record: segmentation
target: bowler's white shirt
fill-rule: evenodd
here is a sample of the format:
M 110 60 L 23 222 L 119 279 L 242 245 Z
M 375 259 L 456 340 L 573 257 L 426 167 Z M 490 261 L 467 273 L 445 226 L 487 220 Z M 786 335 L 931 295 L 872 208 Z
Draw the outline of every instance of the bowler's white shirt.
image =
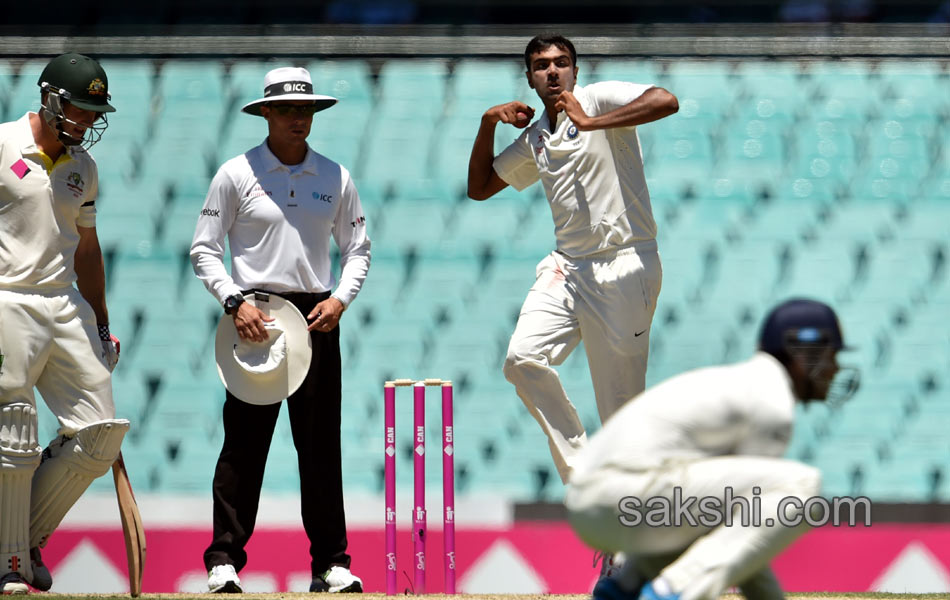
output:
M 641 151 L 636 127 L 627 127 L 581 132 L 562 110 L 552 128 L 547 113 L 543 111 L 540 118 L 525 129 L 523 133 L 494 159 L 493 166 L 499 177 L 517 190 L 521 190 L 541 179 L 552 210 L 558 251 L 572 257 L 581 257 L 612 248 L 625 247 L 636 241 L 655 239 L 656 229 L 644 174 Z M 653 86 L 623 82 L 610 81 L 575 87 L 573 93 L 588 116 L 595 116 L 606 113 L 632 102 Z
M 280 162 L 268 147 L 266 141 L 262 144 L 224 163 L 213 179 L 199 217 L 191 249 L 191 258 L 196 274 L 219 302 L 231 295 L 253 288 L 277 292 L 322 292 L 333 290 L 333 295 L 347 307 L 360 290 L 370 265 L 370 242 L 358 193 L 347 169 L 309 148 L 303 163 L 290 167 Z M 338 286 L 332 272 L 329 243 L 332 236 L 339 249 L 342 268 Z M 225 236 L 228 240 L 232 261 L 231 276 L 223 265 Z
M 791 379 L 783 365 L 768 353 L 758 352 L 747 361 L 731 365 L 702 368 L 676 376 L 644 392 L 618 410 L 590 440 L 577 458 L 574 474 L 593 473 L 607 466 L 622 470 L 638 470 L 658 467 L 669 461 L 687 460 L 730 455 L 745 455 L 779 457 L 785 453 L 792 431 L 795 403 Z
M 55 163 L 36 145 L 29 120 L 32 113 L 28 113 L 16 121 L 0 124 L 0 289 L 55 289 L 71 286 L 76 279 L 74 259 L 79 240 L 78 227 L 95 228 L 96 220 L 95 200 L 98 192 L 98 173 L 96 164 L 90 154 L 80 147 L 67 148 Z M 30 170 L 20 177 L 17 172 L 23 173 L 23 166 Z

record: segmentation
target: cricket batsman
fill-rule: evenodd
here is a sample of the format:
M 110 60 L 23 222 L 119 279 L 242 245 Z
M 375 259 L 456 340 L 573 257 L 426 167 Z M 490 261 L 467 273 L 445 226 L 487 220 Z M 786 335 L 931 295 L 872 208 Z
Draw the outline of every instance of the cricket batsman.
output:
M 110 376 L 119 358 L 119 341 L 109 332 L 103 261 L 95 226 L 98 181 L 96 164 L 88 151 L 107 127 L 106 113 L 112 112 L 106 73 L 94 59 L 70 52 L 50 60 L 39 78 L 41 107 L 38 113 L 29 112 L 16 121 L 0 124 L 0 591 L 4 594 L 28 594 L 30 585 L 45 592 L 53 584 L 49 571 L 43 564 L 39 550 L 92 481 L 107 472 L 117 456 L 130 422 L 115 417 Z M 35 387 L 59 422 L 58 436 L 43 450 L 38 443 Z

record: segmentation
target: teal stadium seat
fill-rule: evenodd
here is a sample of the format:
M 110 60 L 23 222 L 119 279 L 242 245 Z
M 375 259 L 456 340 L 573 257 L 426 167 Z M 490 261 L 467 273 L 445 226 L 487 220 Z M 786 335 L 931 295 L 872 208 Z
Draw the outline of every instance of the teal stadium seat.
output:
M 937 496 L 932 468 L 926 465 L 918 464 L 899 464 L 889 463 L 866 471 L 862 494 L 866 496 L 873 502 L 908 503 L 922 503 L 934 501 Z
M 756 119 L 743 122 L 737 120 L 723 137 L 722 144 L 719 154 L 720 158 L 715 167 L 715 172 L 722 176 L 760 183 L 769 183 L 780 180 L 786 169 L 787 159 L 783 131 L 778 124 Z
M 434 145 L 434 129 L 444 113 L 448 70 L 446 61 L 436 60 L 415 61 L 394 59 L 388 61 L 381 67 L 378 82 L 379 100 L 366 127 L 372 135 L 357 171 L 359 178 L 384 182 L 399 188 L 433 176 L 431 151 Z
M 791 154 L 790 159 L 790 176 L 813 179 L 818 184 L 831 188 L 844 186 L 850 182 L 854 176 L 858 160 L 857 142 L 864 127 L 818 117 L 806 116 L 792 128 Z
M 448 65 L 444 60 L 438 59 L 407 60 L 402 59 L 389 59 L 380 67 L 378 83 L 379 89 L 379 105 L 380 117 L 404 116 L 413 115 L 420 121 L 427 119 L 434 121 L 440 118 L 445 105 L 448 77 Z
M 932 124 L 926 123 L 920 126 L 911 121 L 892 120 L 874 122 L 868 129 L 868 135 L 865 162 L 865 169 L 870 176 L 891 179 L 906 179 L 917 181 L 929 172 L 935 158 L 930 151 L 931 145 Z
M 215 171 L 227 97 L 225 90 L 223 68 L 219 62 L 203 61 L 171 60 L 164 63 L 155 86 L 161 110 L 155 126 L 155 134 L 147 148 L 143 148 L 142 177 L 149 186 L 165 186 L 190 178 L 207 182 Z
M 157 116 L 161 106 L 160 98 L 156 94 L 156 69 L 153 61 L 132 59 L 103 59 L 101 63 L 109 77 L 109 91 L 112 98 L 110 103 L 117 108 L 114 114 L 109 115 L 109 127 L 101 145 L 118 141 L 121 146 L 141 146 L 147 142 L 151 134 L 150 127 Z
M 881 118 L 896 118 L 929 121 L 936 115 L 946 115 L 948 108 L 948 82 L 939 62 L 930 60 L 900 61 L 882 61 L 877 68 L 881 98 Z
M 216 160 L 218 165 L 233 157 L 243 153 L 263 142 L 267 135 L 267 127 L 263 119 L 242 113 L 241 108 L 248 103 L 263 96 L 263 84 L 266 73 L 270 70 L 287 64 L 275 62 L 242 60 L 231 65 L 224 80 L 227 110 L 223 116 L 223 127 Z
M 0 99 L 2 99 L 2 104 L 5 108 L 7 98 L 15 84 L 16 78 L 16 70 L 14 64 L 8 60 L 4 60 L 0 62 Z M 4 111 L 0 115 L 4 122 L 13 118 Z
M 809 63 L 808 71 L 813 83 L 811 96 L 815 101 L 812 112 L 819 118 L 835 121 L 857 123 L 876 117 L 880 110 L 876 83 L 871 79 L 867 63 L 859 60 L 838 60 Z
M 38 85 L 39 77 L 48 61 L 43 59 L 34 59 L 24 61 L 15 67 L 17 75 L 11 80 L 12 86 L 8 89 L 5 116 L 5 120 L 15 120 L 21 117 L 28 111 L 37 112 L 40 107 L 40 89 Z
M 687 120 L 678 114 L 667 118 L 671 122 L 661 121 L 640 126 L 644 129 L 655 128 L 652 134 L 655 140 L 651 154 L 651 160 L 643 166 L 651 178 L 679 181 L 683 187 L 693 184 L 699 186 L 705 185 L 712 173 L 716 157 L 713 148 L 711 135 L 702 131 L 712 127 L 706 127 L 694 120 Z
M 366 61 L 354 60 L 350 61 L 316 61 L 308 65 L 314 85 L 315 93 L 330 95 L 338 99 L 337 104 L 315 116 L 309 141 L 317 151 L 338 162 L 352 172 L 356 169 L 362 158 L 362 144 L 367 122 L 371 118 L 374 100 L 371 75 Z
M 729 62 L 725 61 L 684 60 L 672 62 L 669 66 L 667 73 L 668 77 L 668 89 L 679 99 L 680 113 L 685 119 L 700 119 L 714 125 L 730 114 L 731 108 L 739 91 L 738 81 Z
M 368 104 L 373 102 L 375 98 L 371 72 L 368 62 L 364 60 L 320 60 L 311 62 L 307 66 L 313 82 L 315 93 L 330 95 L 340 100 L 340 104 Z
M 744 60 L 735 65 L 735 75 L 741 88 L 735 108 L 736 115 L 741 114 L 755 115 L 759 118 L 776 118 L 787 122 L 795 119 L 805 107 L 809 92 L 808 80 L 797 62 L 785 60 L 770 60 L 766 61 Z
M 835 305 L 839 304 L 838 300 L 849 287 L 853 277 L 852 253 L 854 245 L 848 240 L 840 240 L 826 239 L 819 242 L 814 242 L 806 246 L 800 246 L 795 249 L 790 266 L 788 278 L 777 288 L 778 297 L 811 297 Z
M 527 87 L 525 83 L 524 67 L 520 62 L 508 60 L 461 59 L 455 66 L 449 84 L 449 95 L 454 106 L 454 112 L 473 112 L 479 115 L 490 107 L 519 99 Z
M 651 84 L 661 87 L 665 87 L 667 78 L 655 61 L 617 58 L 610 58 L 599 61 L 593 71 L 593 81 L 618 81 L 645 84 Z M 670 90 L 675 95 L 676 91 Z

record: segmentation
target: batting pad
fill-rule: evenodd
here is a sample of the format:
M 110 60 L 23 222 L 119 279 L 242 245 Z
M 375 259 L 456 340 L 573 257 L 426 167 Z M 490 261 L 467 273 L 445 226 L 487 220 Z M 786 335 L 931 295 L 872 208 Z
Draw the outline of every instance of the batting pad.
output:
M 129 420 L 119 419 L 99 422 L 80 429 L 72 438 L 57 437 L 43 453 L 43 460 L 33 476 L 30 513 L 30 547 L 42 545 L 59 524 L 68 511 L 94 480 L 107 472 L 118 455 L 123 438 L 130 426 Z
M 30 404 L 11 404 L 0 406 L 0 577 L 9 572 L 17 571 L 28 580 L 33 579 L 29 554 L 29 514 L 31 479 L 40 461 L 40 448 L 37 442 L 36 411 Z

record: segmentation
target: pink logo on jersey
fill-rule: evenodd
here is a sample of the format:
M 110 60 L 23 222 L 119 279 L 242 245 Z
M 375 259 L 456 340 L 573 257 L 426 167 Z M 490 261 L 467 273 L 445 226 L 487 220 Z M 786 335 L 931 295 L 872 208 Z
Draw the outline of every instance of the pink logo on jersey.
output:
M 11 165 L 11 170 L 16 174 L 18 178 L 22 180 L 30 171 L 30 169 L 27 165 L 23 159 L 19 159 Z

